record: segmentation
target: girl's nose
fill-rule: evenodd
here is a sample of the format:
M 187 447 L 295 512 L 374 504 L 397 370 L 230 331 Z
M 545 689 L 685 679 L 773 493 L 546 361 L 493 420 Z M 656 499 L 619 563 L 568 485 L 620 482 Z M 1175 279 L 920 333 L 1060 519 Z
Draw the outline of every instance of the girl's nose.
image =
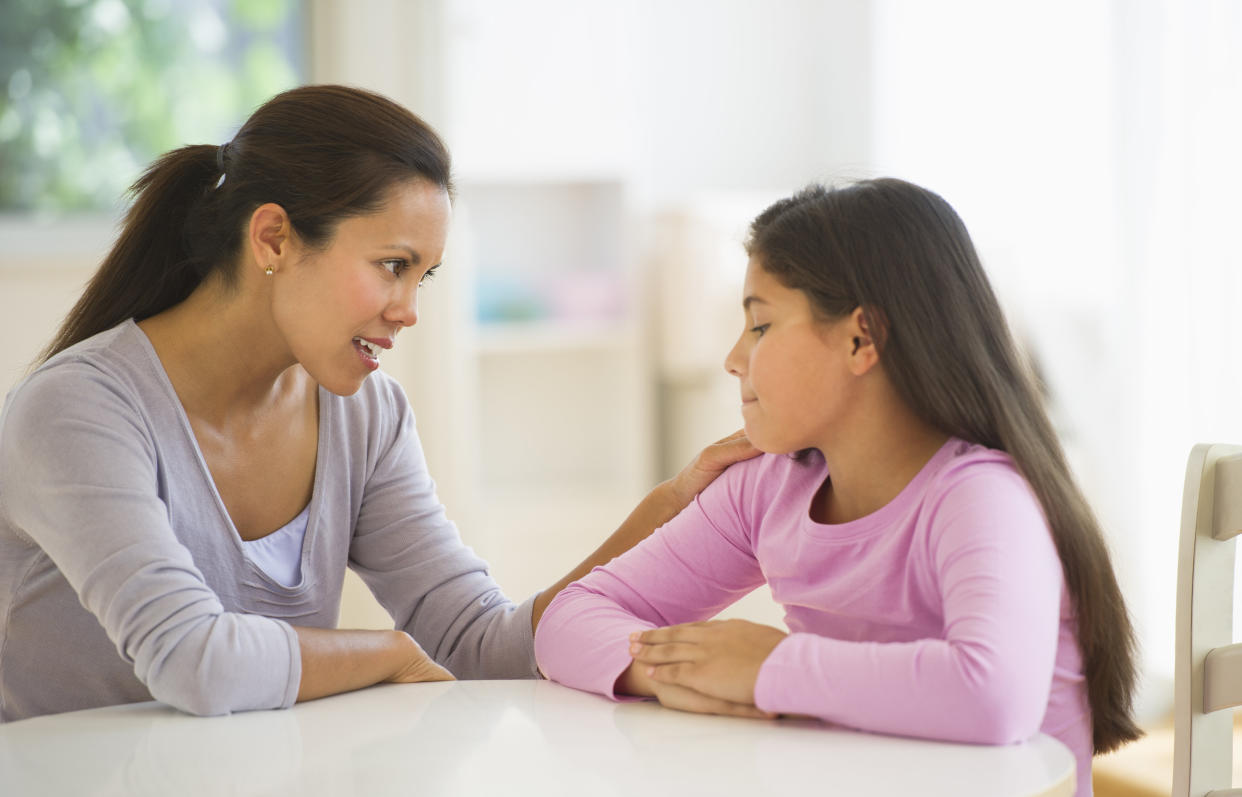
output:
M 745 359 L 741 350 L 743 343 L 744 333 L 738 339 L 726 356 L 724 363 L 724 367 L 727 373 L 736 377 L 741 377 Z

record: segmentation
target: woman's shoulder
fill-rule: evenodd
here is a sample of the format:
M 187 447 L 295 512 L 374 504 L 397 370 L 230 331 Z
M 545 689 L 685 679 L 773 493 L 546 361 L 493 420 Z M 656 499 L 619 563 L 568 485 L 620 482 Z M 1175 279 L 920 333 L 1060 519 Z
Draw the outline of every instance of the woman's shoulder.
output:
M 340 415 L 351 429 L 358 431 L 382 429 L 391 432 L 404 423 L 412 413 L 408 399 L 402 386 L 396 379 L 381 371 L 377 371 L 367 378 L 357 392 L 346 396 L 333 394 L 321 388 L 320 395 L 335 404 Z
M 41 408 L 46 411 L 68 405 L 98 402 L 101 395 L 122 395 L 131 401 L 149 393 L 157 375 L 151 353 L 144 349 L 145 338 L 131 320 L 88 338 L 58 353 L 39 365 L 11 389 L 5 401 L 6 411 L 14 407 Z
M 378 370 L 367 378 L 357 392 L 343 397 L 319 387 L 320 401 L 326 404 L 324 416 L 329 426 L 334 449 L 339 452 L 349 452 L 352 459 L 371 467 L 396 447 L 417 445 L 417 434 L 413 413 L 403 388 L 397 380 Z

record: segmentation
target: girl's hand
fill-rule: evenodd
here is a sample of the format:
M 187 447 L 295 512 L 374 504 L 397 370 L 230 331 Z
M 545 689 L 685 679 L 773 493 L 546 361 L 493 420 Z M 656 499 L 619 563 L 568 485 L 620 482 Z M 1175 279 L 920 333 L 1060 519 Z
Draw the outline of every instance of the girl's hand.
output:
M 643 696 L 653 696 L 665 707 L 689 712 L 751 718 L 772 718 L 776 715 L 763 712 L 753 705 L 736 703 L 704 694 L 680 685 L 658 683 L 645 674 L 648 666 L 635 660 L 619 678 L 616 687 L 616 693 Z
M 761 719 L 770 719 L 777 716 L 763 711 L 752 705 L 735 703 L 701 693 L 687 687 L 674 684 L 666 684 L 654 683 L 652 688 L 658 701 L 666 707 L 689 712 Z
M 404 651 L 405 660 L 397 671 L 384 681 L 392 683 L 410 683 L 436 681 L 447 681 L 456 680 L 452 674 L 433 660 L 422 649 L 413 638 L 403 632 L 399 632 L 408 642 Z
M 674 515 L 686 507 L 699 493 L 732 464 L 754 457 L 761 452 L 750 443 L 742 429 L 707 447 L 677 475 L 665 483 L 672 502 Z
M 677 625 L 632 634 L 630 651 L 639 674 L 650 680 L 658 698 L 660 686 L 681 687 L 708 697 L 746 706 L 754 706 L 754 689 L 761 666 L 773 649 L 787 636 L 786 632 L 773 627 L 736 619 Z

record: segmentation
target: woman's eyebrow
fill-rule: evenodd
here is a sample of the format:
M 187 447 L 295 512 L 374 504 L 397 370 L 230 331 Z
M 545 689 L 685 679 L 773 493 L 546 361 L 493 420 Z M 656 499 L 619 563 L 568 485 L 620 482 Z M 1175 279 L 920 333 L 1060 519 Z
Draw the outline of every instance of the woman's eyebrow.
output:
M 390 244 L 386 245 L 382 245 L 381 248 L 399 250 L 407 253 L 413 265 L 417 265 L 420 263 L 421 259 L 420 255 L 410 247 L 402 244 Z
M 744 298 L 742 304 L 744 310 L 748 310 L 751 304 L 754 303 L 766 304 L 766 301 L 760 297 L 755 295 L 749 295 Z

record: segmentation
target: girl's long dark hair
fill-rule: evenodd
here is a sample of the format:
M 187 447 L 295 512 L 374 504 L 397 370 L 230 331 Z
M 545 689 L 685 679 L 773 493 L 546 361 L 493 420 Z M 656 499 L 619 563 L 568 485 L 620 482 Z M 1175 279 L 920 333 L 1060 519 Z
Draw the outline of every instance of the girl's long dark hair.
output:
M 142 320 L 183 301 L 208 275 L 217 275 L 231 285 L 236 279 L 236 268 L 250 214 L 268 201 L 283 206 L 301 242 L 313 249 L 328 244 L 340 220 L 377 211 L 395 184 L 418 178 L 452 192 L 449 153 L 435 132 L 412 112 L 379 95 L 346 86 L 304 86 L 278 95 L 259 107 L 226 146 L 192 145 L 169 152 L 156 161 L 131 188 L 135 198 L 115 244 L 39 360 L 45 360 L 68 347 L 131 318 Z
M 922 420 L 947 434 L 1008 453 L 1035 492 L 1050 526 L 1076 616 L 1092 717 L 1094 751 L 1102 754 L 1142 735 L 1131 714 L 1136 677 L 1134 633 L 1098 521 L 1073 478 L 1028 364 L 1020 355 L 962 220 L 941 196 L 899 179 L 878 179 L 835 189 L 813 186 L 768 208 L 753 222 L 747 252 L 786 286 L 804 291 L 821 315 L 836 319 L 861 306 L 881 353 L 880 364 L 902 399 Z

